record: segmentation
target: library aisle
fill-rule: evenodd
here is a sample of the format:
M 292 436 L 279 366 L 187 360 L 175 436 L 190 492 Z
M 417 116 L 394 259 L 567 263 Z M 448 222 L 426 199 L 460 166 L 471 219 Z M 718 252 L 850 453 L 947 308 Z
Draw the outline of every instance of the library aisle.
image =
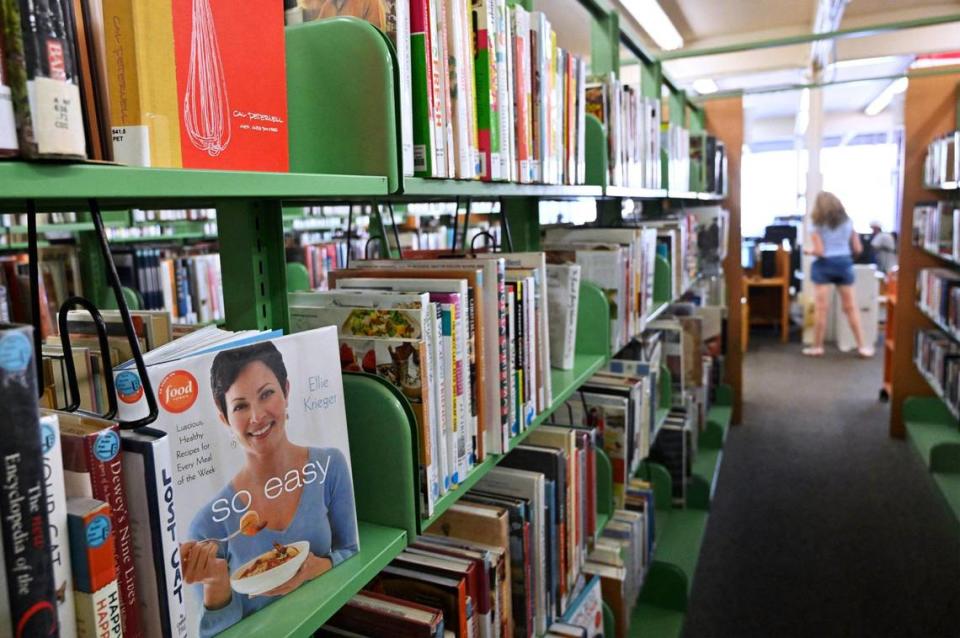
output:
M 929 483 L 930 477 L 908 442 L 884 436 L 888 423 L 888 406 L 876 400 L 882 359 L 863 360 L 829 350 L 824 360 L 801 357 L 799 344 L 783 344 L 771 339 L 751 339 L 751 351 L 745 359 L 745 423 L 731 431 L 694 584 L 684 635 L 688 638 L 715 636 L 757 637 L 908 636 L 955 636 L 960 626 L 960 541 L 954 520 Z

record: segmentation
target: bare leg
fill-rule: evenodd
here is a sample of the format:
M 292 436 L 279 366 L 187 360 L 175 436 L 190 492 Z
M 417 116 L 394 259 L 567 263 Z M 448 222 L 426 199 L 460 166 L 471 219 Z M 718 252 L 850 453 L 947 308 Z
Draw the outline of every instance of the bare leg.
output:
M 849 285 L 838 286 L 841 298 L 843 311 L 847 317 L 849 323 L 857 343 L 858 348 L 863 354 L 866 347 L 864 342 L 859 313 L 855 300 L 853 287 Z
M 814 347 L 822 349 L 824 345 L 829 297 L 831 286 L 827 284 L 814 284 L 815 306 L 814 335 Z

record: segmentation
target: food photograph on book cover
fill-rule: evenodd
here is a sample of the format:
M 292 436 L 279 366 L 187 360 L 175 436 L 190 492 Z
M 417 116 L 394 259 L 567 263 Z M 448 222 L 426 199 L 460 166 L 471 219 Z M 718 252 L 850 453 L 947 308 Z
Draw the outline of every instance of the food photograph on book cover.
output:
M 184 581 L 189 585 L 188 606 L 190 636 L 212 636 L 339 565 L 358 551 L 358 535 L 335 329 L 328 328 L 176 361 L 156 387 L 162 415 L 157 423 L 173 437 L 176 509 L 188 525 L 180 547 Z

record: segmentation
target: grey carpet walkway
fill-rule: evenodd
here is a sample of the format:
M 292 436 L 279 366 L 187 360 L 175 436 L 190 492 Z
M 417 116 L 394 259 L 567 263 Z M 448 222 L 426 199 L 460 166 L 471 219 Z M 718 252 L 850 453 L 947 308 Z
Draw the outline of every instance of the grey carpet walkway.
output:
M 906 442 L 888 437 L 888 406 L 877 401 L 882 363 L 879 356 L 870 362 L 833 352 L 820 361 L 801 357 L 799 344 L 785 345 L 753 338 L 745 366 L 745 422 L 729 434 L 685 626 L 685 638 L 728 637 L 909 637 L 960 636 L 960 528 L 936 493 L 920 461 Z

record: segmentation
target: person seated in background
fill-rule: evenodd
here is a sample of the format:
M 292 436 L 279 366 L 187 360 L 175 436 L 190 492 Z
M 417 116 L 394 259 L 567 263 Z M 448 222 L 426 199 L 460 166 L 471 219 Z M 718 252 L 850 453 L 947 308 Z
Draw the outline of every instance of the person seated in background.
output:
M 889 273 L 893 268 L 897 266 L 896 241 L 891 233 L 883 231 L 881 223 L 875 220 L 870 223 L 872 235 L 871 244 L 873 250 L 876 264 L 879 270 L 884 273 Z
M 813 228 L 811 235 L 811 246 L 804 251 L 816 257 L 811 268 L 811 278 L 814 285 L 815 305 L 814 345 L 803 349 L 803 354 L 809 356 L 823 356 L 830 287 L 836 285 L 840 294 L 843 309 L 856 340 L 860 357 L 871 357 L 874 353 L 873 348 L 864 342 L 859 313 L 855 300 L 853 286 L 854 281 L 853 256 L 863 251 L 859 235 L 854 231 L 852 222 L 839 199 L 832 193 L 824 191 L 817 195 L 811 217 Z

